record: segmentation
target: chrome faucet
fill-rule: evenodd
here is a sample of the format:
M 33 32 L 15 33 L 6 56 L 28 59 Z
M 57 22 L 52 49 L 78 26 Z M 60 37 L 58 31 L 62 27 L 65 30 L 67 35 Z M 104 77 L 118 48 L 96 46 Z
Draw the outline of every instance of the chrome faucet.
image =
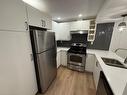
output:
M 116 51 L 123 50 L 127 51 L 127 49 L 123 48 L 119 48 L 115 50 L 115 54 L 116 53 L 118 52 Z M 127 56 L 124 61 L 125 64 L 127 64 Z
M 127 64 L 127 56 L 124 61 L 125 64 Z
M 117 53 L 117 51 L 122 50 L 127 50 L 127 49 L 123 48 L 119 48 L 115 50 L 115 53 Z

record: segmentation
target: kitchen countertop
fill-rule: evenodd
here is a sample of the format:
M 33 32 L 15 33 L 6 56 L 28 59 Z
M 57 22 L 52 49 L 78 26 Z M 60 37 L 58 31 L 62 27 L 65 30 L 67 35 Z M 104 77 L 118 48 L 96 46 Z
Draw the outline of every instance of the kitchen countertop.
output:
M 110 58 L 116 59 L 123 63 L 124 65 L 123 61 L 124 63 L 124 59 L 120 57 L 114 53 L 110 51 L 97 50 L 87 49 L 87 53 L 92 54 L 94 54 L 96 57 L 98 61 L 99 62 L 102 69 L 104 73 L 111 88 L 114 94 L 115 95 L 122 95 L 124 91 L 125 86 L 126 88 L 127 80 L 127 69 L 120 68 L 106 65 L 101 58 L 101 57 Z M 59 52 L 61 50 L 66 50 L 66 51 L 70 48 L 57 48 L 57 52 Z
M 62 50 L 68 51 L 69 49 L 70 48 L 62 47 L 57 47 L 57 52 L 61 51 Z

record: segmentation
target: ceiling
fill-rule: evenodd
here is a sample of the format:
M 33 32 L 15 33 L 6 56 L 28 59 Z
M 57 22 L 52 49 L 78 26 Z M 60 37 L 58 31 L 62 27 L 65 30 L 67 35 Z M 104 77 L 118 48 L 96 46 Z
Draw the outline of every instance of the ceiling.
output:
M 100 11 L 97 17 L 97 20 L 95 21 L 100 22 L 102 21 L 103 23 L 104 21 L 108 22 L 111 21 L 109 22 L 113 21 L 113 22 L 118 20 L 118 21 L 124 18 L 120 16 L 124 14 L 127 14 L 127 0 L 106 0 L 106 1 Z
M 48 12 L 51 16 L 52 14 L 53 20 L 54 20 L 58 22 L 68 21 L 72 20 L 76 20 L 78 19 L 78 15 L 81 14 L 82 14 L 84 19 L 96 17 L 97 15 L 97 14 L 101 8 L 101 7 L 103 4 L 105 0 L 23 0 L 25 1 L 38 9 L 42 11 Z M 60 17 L 61 19 L 59 20 L 56 18 Z

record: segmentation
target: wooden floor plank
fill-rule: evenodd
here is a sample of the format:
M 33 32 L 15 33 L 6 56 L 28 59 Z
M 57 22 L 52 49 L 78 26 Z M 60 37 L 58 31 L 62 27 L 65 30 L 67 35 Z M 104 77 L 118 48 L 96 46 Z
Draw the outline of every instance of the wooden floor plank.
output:
M 45 94 L 42 95 L 96 95 L 96 92 L 94 83 L 93 79 L 93 75 L 89 73 L 82 73 L 75 71 L 70 70 L 64 67 L 60 67 L 58 70 L 57 76 L 56 78 Z

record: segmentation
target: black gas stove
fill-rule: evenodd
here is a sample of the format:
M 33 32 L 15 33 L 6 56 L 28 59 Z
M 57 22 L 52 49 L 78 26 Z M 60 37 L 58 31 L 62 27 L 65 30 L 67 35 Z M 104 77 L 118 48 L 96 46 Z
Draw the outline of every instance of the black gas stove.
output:
M 67 65 L 69 69 L 80 71 L 82 72 L 85 71 L 86 57 L 86 45 L 81 43 L 74 43 L 70 46 L 72 47 L 68 50 L 68 64 Z

